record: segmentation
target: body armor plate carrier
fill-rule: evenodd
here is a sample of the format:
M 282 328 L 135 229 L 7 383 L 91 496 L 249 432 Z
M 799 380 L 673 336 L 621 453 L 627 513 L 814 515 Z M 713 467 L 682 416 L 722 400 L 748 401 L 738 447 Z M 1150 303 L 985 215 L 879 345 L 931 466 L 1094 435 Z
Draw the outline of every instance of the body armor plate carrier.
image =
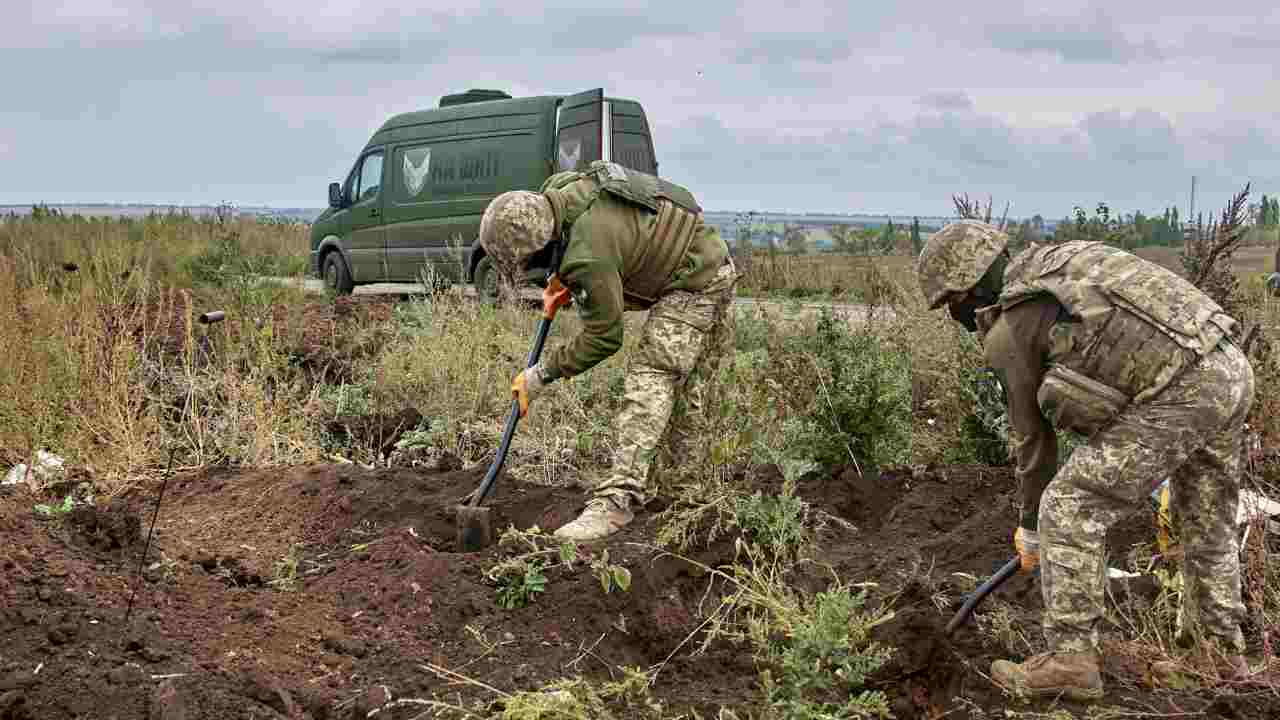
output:
M 1006 309 L 1024 300 L 1047 293 L 1057 299 L 1067 312 L 1051 329 L 1048 372 L 1036 398 L 1042 410 L 1056 427 L 1070 428 L 1088 435 L 1105 425 L 1130 403 L 1143 403 L 1158 395 L 1184 371 L 1236 331 L 1238 323 L 1210 298 L 1174 272 L 1103 243 L 1075 241 L 1052 246 L 1033 246 L 1019 255 L 1007 268 L 999 305 Z

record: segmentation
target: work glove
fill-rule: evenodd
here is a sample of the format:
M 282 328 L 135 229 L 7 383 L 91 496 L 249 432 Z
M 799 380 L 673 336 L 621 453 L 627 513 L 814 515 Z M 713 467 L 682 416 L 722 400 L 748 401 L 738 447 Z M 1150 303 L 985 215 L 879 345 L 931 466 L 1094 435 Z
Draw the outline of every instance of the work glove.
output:
M 1021 572 L 1030 574 L 1039 564 L 1039 540 L 1037 532 L 1018 527 L 1014 536 L 1014 544 L 1021 561 Z
M 519 403 L 521 419 L 526 416 L 530 402 L 545 386 L 541 364 L 540 363 L 520 372 L 514 379 L 511 386 L 512 395 Z
M 572 300 L 570 289 L 562 285 L 558 275 L 553 275 L 544 290 L 542 298 L 544 318 L 553 319 L 559 308 L 569 304 Z

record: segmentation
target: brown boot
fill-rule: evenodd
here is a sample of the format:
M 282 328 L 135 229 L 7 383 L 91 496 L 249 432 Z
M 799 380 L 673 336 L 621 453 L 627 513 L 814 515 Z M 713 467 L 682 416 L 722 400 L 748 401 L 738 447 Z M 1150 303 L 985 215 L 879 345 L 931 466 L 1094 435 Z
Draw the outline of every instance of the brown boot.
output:
M 563 526 L 554 532 L 554 537 L 580 542 L 584 542 L 602 539 L 611 535 L 630 523 L 635 517 L 630 508 L 630 502 L 627 496 L 595 498 L 591 500 L 581 515 L 575 520 Z
M 1021 664 L 1003 660 L 994 661 L 991 668 L 991 677 L 995 682 L 1016 694 L 1035 696 L 1064 696 L 1077 701 L 1098 700 L 1104 695 L 1098 660 L 1094 653 L 1047 653 L 1034 656 Z

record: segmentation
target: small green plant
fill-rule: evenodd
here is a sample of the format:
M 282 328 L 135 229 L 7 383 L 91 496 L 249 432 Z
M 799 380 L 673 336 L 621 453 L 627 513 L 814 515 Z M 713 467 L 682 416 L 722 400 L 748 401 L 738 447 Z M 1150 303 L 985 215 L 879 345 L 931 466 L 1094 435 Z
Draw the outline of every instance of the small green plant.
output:
M 537 595 L 545 592 L 548 581 L 545 571 L 549 566 L 546 558 L 556 556 L 563 567 L 571 568 L 577 559 L 577 552 L 573 543 L 556 539 L 547 535 L 537 525 L 523 531 L 510 526 L 499 539 L 499 546 L 516 546 L 524 548 L 526 552 L 502 560 L 486 572 L 486 577 L 498 586 L 497 597 L 499 605 L 508 610 L 527 606 L 535 600 Z
M 610 563 L 608 550 L 606 548 L 600 557 L 593 557 L 591 564 L 592 570 L 600 580 L 603 589 L 606 594 L 610 593 L 615 587 L 624 592 L 629 590 L 631 583 L 631 575 L 629 570 L 622 566 Z
M 862 690 L 868 677 L 883 665 L 892 654 L 892 650 L 868 639 L 873 623 L 863 616 L 867 590 L 853 594 L 843 587 L 817 594 L 808 612 L 799 615 L 789 639 L 775 639 L 763 647 L 763 659 L 768 668 L 762 671 L 762 683 L 769 703 L 779 717 L 791 720 L 891 717 L 886 697 L 881 691 Z M 849 698 L 841 702 L 828 702 L 817 699 L 833 692 Z
M 429 424 L 425 423 L 402 434 L 395 444 L 395 449 L 402 451 L 432 448 L 436 443 L 438 434 Z
M 72 495 L 68 494 L 60 505 L 38 504 L 34 506 L 34 511 L 39 514 L 47 517 L 58 518 L 70 512 L 74 507 L 75 503 Z
M 512 609 L 524 607 L 532 603 L 537 595 L 546 591 L 547 578 L 543 571 L 546 566 L 542 560 L 536 559 L 517 558 L 502 562 L 489 571 L 488 577 L 498 584 L 497 599 L 500 606 L 506 609 Z
M 813 388 L 813 393 L 788 392 L 786 396 L 804 416 L 793 442 L 799 442 L 816 462 L 826 465 L 852 462 L 868 462 L 881 467 L 905 460 L 910 446 L 911 426 L 911 379 L 909 358 L 867 328 L 853 330 L 846 319 L 836 317 L 829 309 L 823 307 L 813 333 L 789 336 L 774 362 L 780 364 L 779 380 L 783 387 L 794 388 L 804 385 Z
M 762 547 L 776 558 L 796 558 L 809 540 L 809 534 L 806 528 L 808 509 L 805 503 L 794 494 L 794 484 L 786 482 L 781 494 L 767 497 L 758 491 L 749 496 L 738 496 L 735 505 L 735 522 L 756 544 Z

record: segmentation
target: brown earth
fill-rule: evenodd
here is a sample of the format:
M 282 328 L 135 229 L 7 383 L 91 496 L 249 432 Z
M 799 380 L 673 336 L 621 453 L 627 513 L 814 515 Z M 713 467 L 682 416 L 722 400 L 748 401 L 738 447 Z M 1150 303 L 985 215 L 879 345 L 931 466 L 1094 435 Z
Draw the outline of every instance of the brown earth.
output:
M 456 553 L 452 506 L 476 486 L 485 468 L 463 470 L 447 463 L 434 470 L 333 465 L 253 470 L 217 468 L 172 477 L 167 486 L 147 563 L 129 619 L 124 620 L 158 486 L 138 495 L 50 520 L 31 511 L 38 499 L 18 489 L 0 499 L 0 718 L 163 718 L 365 718 L 400 720 L 427 715 L 414 699 L 501 700 L 498 693 L 537 688 L 565 675 L 607 680 L 626 666 L 657 670 L 654 692 L 671 709 L 714 717 L 719 707 L 759 712 L 758 672 L 747 649 L 719 644 L 694 657 L 709 578 L 693 565 L 652 549 L 658 505 L 605 544 L 613 562 L 631 569 L 631 590 L 605 593 L 588 566 L 548 566 L 546 591 L 526 608 L 502 609 L 484 572 L 512 551 L 497 545 L 477 554 Z M 845 579 L 880 582 L 879 597 L 894 597 L 895 616 L 874 634 L 897 653 L 870 685 L 889 694 L 897 718 L 981 717 L 1007 706 L 1042 712 L 1049 704 L 1018 705 L 985 678 L 991 660 L 1009 655 L 990 632 L 988 610 L 1006 606 L 1030 637 L 1038 638 L 1039 585 L 1035 576 L 1018 576 L 987 600 L 979 615 L 948 640 L 941 631 L 969 587 L 956 571 L 983 578 L 1008 559 L 1015 512 L 1009 471 L 990 468 L 932 468 L 864 478 L 844 468 L 805 477 L 800 491 L 817 513 L 820 558 Z M 1108 666 L 1106 704 L 1152 712 L 1204 712 L 1213 717 L 1280 717 L 1280 704 L 1270 695 L 1154 691 L 1131 668 Z M 580 492 L 502 481 L 490 501 L 497 528 L 557 527 L 581 509 Z M 1113 552 L 1152 539 L 1149 515 L 1141 513 L 1111 536 Z M 712 567 L 732 560 L 733 538 L 725 537 L 691 557 Z M 768 467 L 743 480 L 744 489 L 775 492 L 782 478 Z M 443 680 L 432 668 L 447 668 L 486 683 L 492 690 Z M 818 588 L 821 575 L 797 569 L 797 583 Z M 1083 717 L 1084 707 L 1060 704 Z M 580 559 L 600 547 L 582 547 Z

